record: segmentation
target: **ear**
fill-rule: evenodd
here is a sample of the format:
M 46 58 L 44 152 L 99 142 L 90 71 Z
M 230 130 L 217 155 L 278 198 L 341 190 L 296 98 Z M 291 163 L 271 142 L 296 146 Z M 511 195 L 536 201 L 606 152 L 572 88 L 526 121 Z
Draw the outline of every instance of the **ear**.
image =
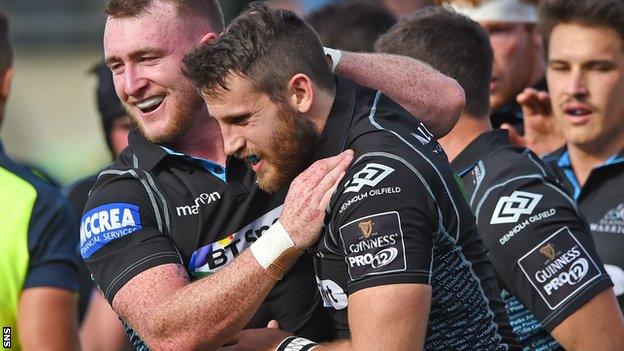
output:
M 212 32 L 208 32 L 201 37 L 200 41 L 200 45 L 203 45 L 207 43 L 211 43 L 217 39 L 217 35 L 216 34 Z
M 14 70 L 11 66 L 11 68 L 7 69 L 4 73 L 0 78 L 0 100 L 5 102 L 8 98 L 10 91 L 12 80 L 14 74 Z
M 287 90 L 287 99 L 292 108 L 301 113 L 306 113 L 310 111 L 314 100 L 314 91 L 311 79 L 305 74 L 300 73 L 295 75 L 294 75 L 288 83 Z

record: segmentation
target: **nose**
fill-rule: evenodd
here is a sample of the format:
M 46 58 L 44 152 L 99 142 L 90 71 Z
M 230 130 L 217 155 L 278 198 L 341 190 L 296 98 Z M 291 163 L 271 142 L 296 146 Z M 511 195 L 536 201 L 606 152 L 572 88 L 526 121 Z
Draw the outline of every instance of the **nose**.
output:
M 143 88 L 147 86 L 148 80 L 142 76 L 138 69 L 131 65 L 127 65 L 124 71 L 124 93 L 131 96 L 133 95 L 137 95 Z
M 224 150 L 226 154 L 231 156 L 244 149 L 245 145 L 245 141 L 244 138 L 234 131 L 234 128 L 221 124 L 221 131 L 223 136 L 224 144 Z
M 588 95 L 588 90 L 584 73 L 579 69 L 573 69 L 570 73 L 566 88 L 566 94 L 572 97 L 583 97 Z

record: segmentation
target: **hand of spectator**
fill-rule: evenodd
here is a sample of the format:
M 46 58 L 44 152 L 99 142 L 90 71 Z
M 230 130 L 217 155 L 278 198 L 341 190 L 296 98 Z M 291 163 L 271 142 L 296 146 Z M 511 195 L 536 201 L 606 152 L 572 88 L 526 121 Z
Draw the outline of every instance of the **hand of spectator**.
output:
M 285 200 L 284 209 L 279 220 L 297 247 L 303 249 L 307 248 L 317 241 L 320 236 L 326 209 L 335 190 L 346 171 L 353 158 L 353 150 L 347 150 L 336 156 L 317 161 L 293 180 Z
M 523 138 L 510 132 L 510 138 L 512 142 L 520 143 L 520 145 L 527 147 L 539 155 L 554 151 L 564 144 L 565 140 L 552 113 L 552 108 L 549 94 L 544 91 L 538 91 L 532 88 L 527 88 L 517 96 L 517 102 L 521 105 L 524 118 L 524 136 Z

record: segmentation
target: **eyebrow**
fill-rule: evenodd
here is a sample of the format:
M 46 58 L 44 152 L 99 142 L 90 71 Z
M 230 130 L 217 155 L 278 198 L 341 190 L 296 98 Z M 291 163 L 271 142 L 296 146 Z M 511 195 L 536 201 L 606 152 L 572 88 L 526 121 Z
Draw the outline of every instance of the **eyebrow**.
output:
M 251 117 L 252 113 L 250 112 L 242 112 L 244 113 L 239 113 L 225 116 L 221 118 L 223 122 L 225 122 L 231 124 L 231 123 Z

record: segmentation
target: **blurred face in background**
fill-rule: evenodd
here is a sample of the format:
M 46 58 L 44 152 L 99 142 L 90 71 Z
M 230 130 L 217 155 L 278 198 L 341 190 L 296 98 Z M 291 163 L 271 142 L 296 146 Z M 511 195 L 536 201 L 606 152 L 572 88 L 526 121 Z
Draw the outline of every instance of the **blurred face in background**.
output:
M 122 150 L 128 146 L 128 135 L 131 128 L 132 124 L 131 120 L 129 116 L 122 116 L 114 120 L 111 125 L 111 129 L 108 136 L 111 144 L 112 150 L 115 156 L 119 155 Z
M 554 115 L 561 128 L 568 145 L 592 152 L 607 152 L 607 156 L 614 154 L 624 146 L 624 43 L 617 31 L 607 27 L 592 27 L 571 23 L 556 25 L 550 35 L 548 52 L 549 56 L 547 70 L 547 76 Z
M 168 2 L 156 1 L 143 14 L 133 17 L 116 18 L 108 17 L 104 35 L 104 47 L 106 63 L 112 71 L 116 93 L 138 128 L 147 139 L 155 143 L 173 143 L 184 135 L 191 128 L 198 115 L 205 111 L 202 100 L 192 84 L 183 75 L 181 69 L 181 60 L 187 52 L 199 43 L 206 26 L 197 16 L 179 14 L 176 8 Z
M 516 96 L 526 88 L 531 86 L 540 78 L 542 72 L 536 73 L 541 59 L 541 38 L 535 26 L 530 24 L 522 23 L 492 22 L 483 21 L 479 22 L 489 34 L 494 54 L 492 77 L 490 88 L 490 103 L 493 112 L 505 104 L 515 100 Z

